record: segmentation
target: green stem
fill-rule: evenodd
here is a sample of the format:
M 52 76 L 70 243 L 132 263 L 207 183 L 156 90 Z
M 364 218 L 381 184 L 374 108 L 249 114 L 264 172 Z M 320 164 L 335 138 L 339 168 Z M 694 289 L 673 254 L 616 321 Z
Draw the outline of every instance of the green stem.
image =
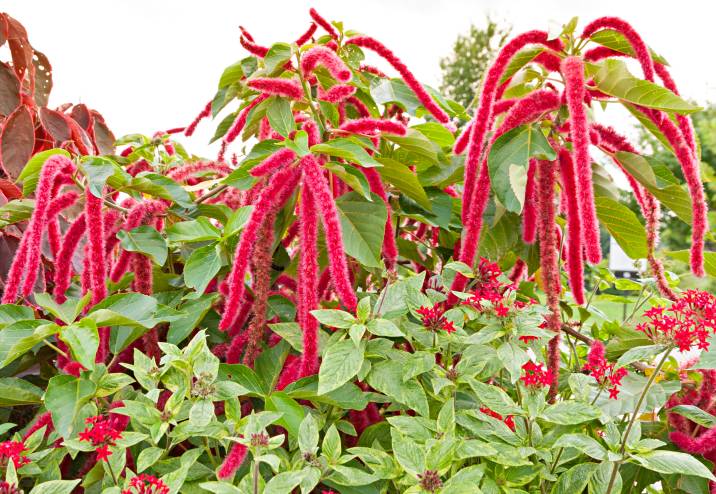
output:
M 212 452 L 209 445 L 208 439 L 205 435 L 204 440 L 204 448 L 208 455 L 211 463 L 214 468 L 215 470 L 217 466 L 217 465 L 216 461 Z
M 255 460 L 254 459 L 253 471 L 252 476 L 253 474 L 253 494 L 259 494 L 259 462 Z
M 312 98 L 310 88 L 307 83 L 300 69 L 297 69 L 297 73 L 300 81 L 305 95 L 308 101 L 308 104 L 312 115 L 319 126 L 322 135 L 326 131 L 327 127 L 325 122 L 321 115 L 319 110 L 314 106 L 314 102 Z M 300 68 L 301 66 L 300 54 L 297 51 L 296 55 L 297 65 Z
M 615 483 L 617 474 L 620 466 L 623 461 L 623 456 L 625 454 L 627 441 L 634 424 L 640 412 L 641 407 L 649 390 L 674 347 L 669 347 L 654 369 L 649 379 L 640 396 L 633 413 L 630 419 L 623 436 L 620 448 L 620 453 L 622 459 L 616 461 L 612 470 L 608 486 L 605 494 L 611 494 Z
M 116 476 L 112 469 L 111 464 L 108 460 L 106 463 L 106 464 L 114 484 L 116 486 L 118 485 L 118 481 Z

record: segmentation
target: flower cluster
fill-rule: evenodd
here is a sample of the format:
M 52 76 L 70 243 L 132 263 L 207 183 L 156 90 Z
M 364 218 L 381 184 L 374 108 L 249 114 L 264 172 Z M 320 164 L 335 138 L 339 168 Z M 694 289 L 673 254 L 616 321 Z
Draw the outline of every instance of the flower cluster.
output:
M 0 466 L 5 466 L 10 461 L 12 461 L 16 469 L 30 462 L 30 461 L 27 457 L 22 455 L 26 448 L 23 442 L 10 440 L 0 443 Z
M 438 304 L 436 304 L 432 307 L 421 306 L 416 312 L 422 316 L 422 323 L 425 328 L 431 331 L 436 332 L 443 329 L 446 333 L 453 333 L 456 329 L 452 322 L 448 320 L 444 315 L 444 309 Z
M 108 457 L 112 454 L 109 450 L 109 446 L 115 446 L 117 440 L 122 438 L 121 431 L 115 428 L 113 421 L 109 418 L 101 416 L 95 416 L 89 417 L 84 421 L 88 426 L 85 430 L 79 433 L 79 440 L 89 442 L 96 447 L 97 461 L 107 461 Z
M 161 480 L 151 475 L 145 474 L 141 474 L 132 478 L 128 488 L 122 490 L 122 494 L 169 494 L 169 487 Z
M 521 367 L 524 373 L 520 378 L 523 382 L 525 386 L 532 387 L 544 387 L 548 386 L 552 383 L 553 377 L 551 370 L 546 369 L 542 363 L 536 363 L 532 361 L 529 361 Z
M 14 484 L 4 481 L 0 481 L 0 494 L 22 494 L 23 491 L 19 490 L 17 486 Z
M 434 470 L 427 470 L 421 474 L 417 474 L 420 481 L 420 485 L 424 491 L 430 492 L 432 493 L 437 491 L 443 487 L 442 481 L 438 472 Z
M 637 330 L 644 332 L 647 337 L 656 342 L 663 343 L 673 343 L 682 351 L 687 351 L 695 347 L 705 350 L 709 348 L 708 336 L 710 332 L 716 331 L 716 297 L 708 292 L 697 290 L 688 290 L 681 295 L 669 306 L 655 306 L 648 310 L 644 314 L 648 321 L 638 324 Z
M 481 407 L 479 411 L 483 413 L 498 420 L 503 421 L 511 430 L 515 430 L 515 425 L 514 421 L 513 416 L 508 416 L 504 417 L 500 414 L 486 407 Z
M 609 397 L 612 399 L 617 399 L 619 392 L 618 386 L 621 386 L 621 380 L 627 375 L 628 371 L 622 367 L 615 369 L 615 365 L 608 362 L 605 357 L 605 348 L 601 341 L 595 340 L 591 346 L 587 357 L 587 361 L 582 368 L 595 378 L 600 387 L 609 387 Z

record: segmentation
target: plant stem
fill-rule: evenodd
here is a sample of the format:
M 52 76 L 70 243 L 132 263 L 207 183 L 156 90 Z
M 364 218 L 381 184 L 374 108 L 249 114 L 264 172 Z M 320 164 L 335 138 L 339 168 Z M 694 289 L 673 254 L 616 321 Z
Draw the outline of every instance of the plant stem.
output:
M 254 459 L 253 472 L 253 494 L 259 494 L 259 462 L 255 460 Z
M 112 469 L 111 464 L 108 460 L 106 463 L 106 464 L 114 484 L 116 486 L 118 485 L 118 481 L 116 476 Z
M 201 204 L 211 198 L 216 196 L 228 188 L 228 184 L 221 184 L 205 194 L 200 197 L 195 201 L 197 204 Z
M 204 440 L 204 447 L 209 457 L 211 463 L 214 468 L 216 469 L 217 465 L 216 461 L 212 452 L 209 445 L 208 439 L 205 435 Z
M 46 339 L 43 339 L 43 342 L 48 346 L 57 352 L 64 357 L 68 359 L 69 359 L 69 357 L 67 353 Z
M 650 388 L 674 347 L 669 347 L 654 369 L 649 379 L 640 396 L 633 413 L 625 430 L 620 448 L 620 453 L 622 459 L 616 461 L 612 470 L 608 486 L 605 494 L 610 494 L 613 489 L 618 471 L 621 464 L 623 462 L 623 456 L 626 450 L 626 444 L 632 428 L 640 412 L 641 407 Z

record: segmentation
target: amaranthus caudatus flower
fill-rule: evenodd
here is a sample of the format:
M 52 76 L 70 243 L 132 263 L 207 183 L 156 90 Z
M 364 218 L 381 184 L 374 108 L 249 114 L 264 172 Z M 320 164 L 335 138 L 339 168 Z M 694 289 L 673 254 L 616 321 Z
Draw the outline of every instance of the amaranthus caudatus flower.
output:
M 628 371 L 624 367 L 615 368 L 615 364 L 607 362 L 605 355 L 605 347 L 601 341 L 595 340 L 591 346 L 587 356 L 587 361 L 582 368 L 593 376 L 600 387 L 608 389 L 610 399 L 617 399 L 622 379 L 627 375 Z

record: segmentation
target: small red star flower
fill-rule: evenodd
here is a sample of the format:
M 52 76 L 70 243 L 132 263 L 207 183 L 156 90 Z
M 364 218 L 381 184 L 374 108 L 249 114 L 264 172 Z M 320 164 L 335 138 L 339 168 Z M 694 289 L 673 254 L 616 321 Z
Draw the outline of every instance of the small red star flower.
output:
M 432 307 L 421 306 L 421 307 L 415 311 L 422 317 L 422 323 L 425 328 L 431 331 L 436 332 L 440 330 L 443 330 L 448 333 L 456 331 L 453 323 L 444 316 L 444 309 L 438 304 L 436 304 Z
M 146 474 L 141 474 L 131 479 L 129 487 L 123 490 L 121 494 L 169 494 L 169 487 L 161 480 L 153 476 Z
M 27 457 L 22 455 L 26 448 L 23 442 L 17 441 L 5 441 L 0 443 L 0 466 L 6 466 L 9 461 L 12 461 L 16 469 L 30 462 L 30 461 Z
M 600 387 L 609 388 L 609 395 L 611 399 L 617 399 L 619 391 L 618 386 L 621 386 L 621 380 L 627 375 L 628 371 L 622 367 L 615 369 L 614 364 L 610 364 L 605 357 L 605 348 L 601 341 L 595 340 L 591 346 L 583 369 L 595 378 Z
M 544 364 L 529 361 L 521 367 L 524 373 L 520 378 L 523 382 L 525 386 L 532 387 L 545 387 L 550 385 L 552 381 L 552 374 L 550 370 L 544 368 Z
M 113 419 L 101 416 L 87 417 L 85 423 L 89 426 L 78 434 L 79 440 L 89 442 L 96 447 L 97 461 L 107 461 L 109 456 L 112 454 L 108 447 L 116 445 L 116 440 L 121 439 L 121 430 L 117 429 Z
M 515 431 L 515 426 L 513 417 L 511 416 L 504 417 L 500 414 L 486 407 L 480 407 L 480 411 L 485 414 L 502 421 L 512 430 Z

